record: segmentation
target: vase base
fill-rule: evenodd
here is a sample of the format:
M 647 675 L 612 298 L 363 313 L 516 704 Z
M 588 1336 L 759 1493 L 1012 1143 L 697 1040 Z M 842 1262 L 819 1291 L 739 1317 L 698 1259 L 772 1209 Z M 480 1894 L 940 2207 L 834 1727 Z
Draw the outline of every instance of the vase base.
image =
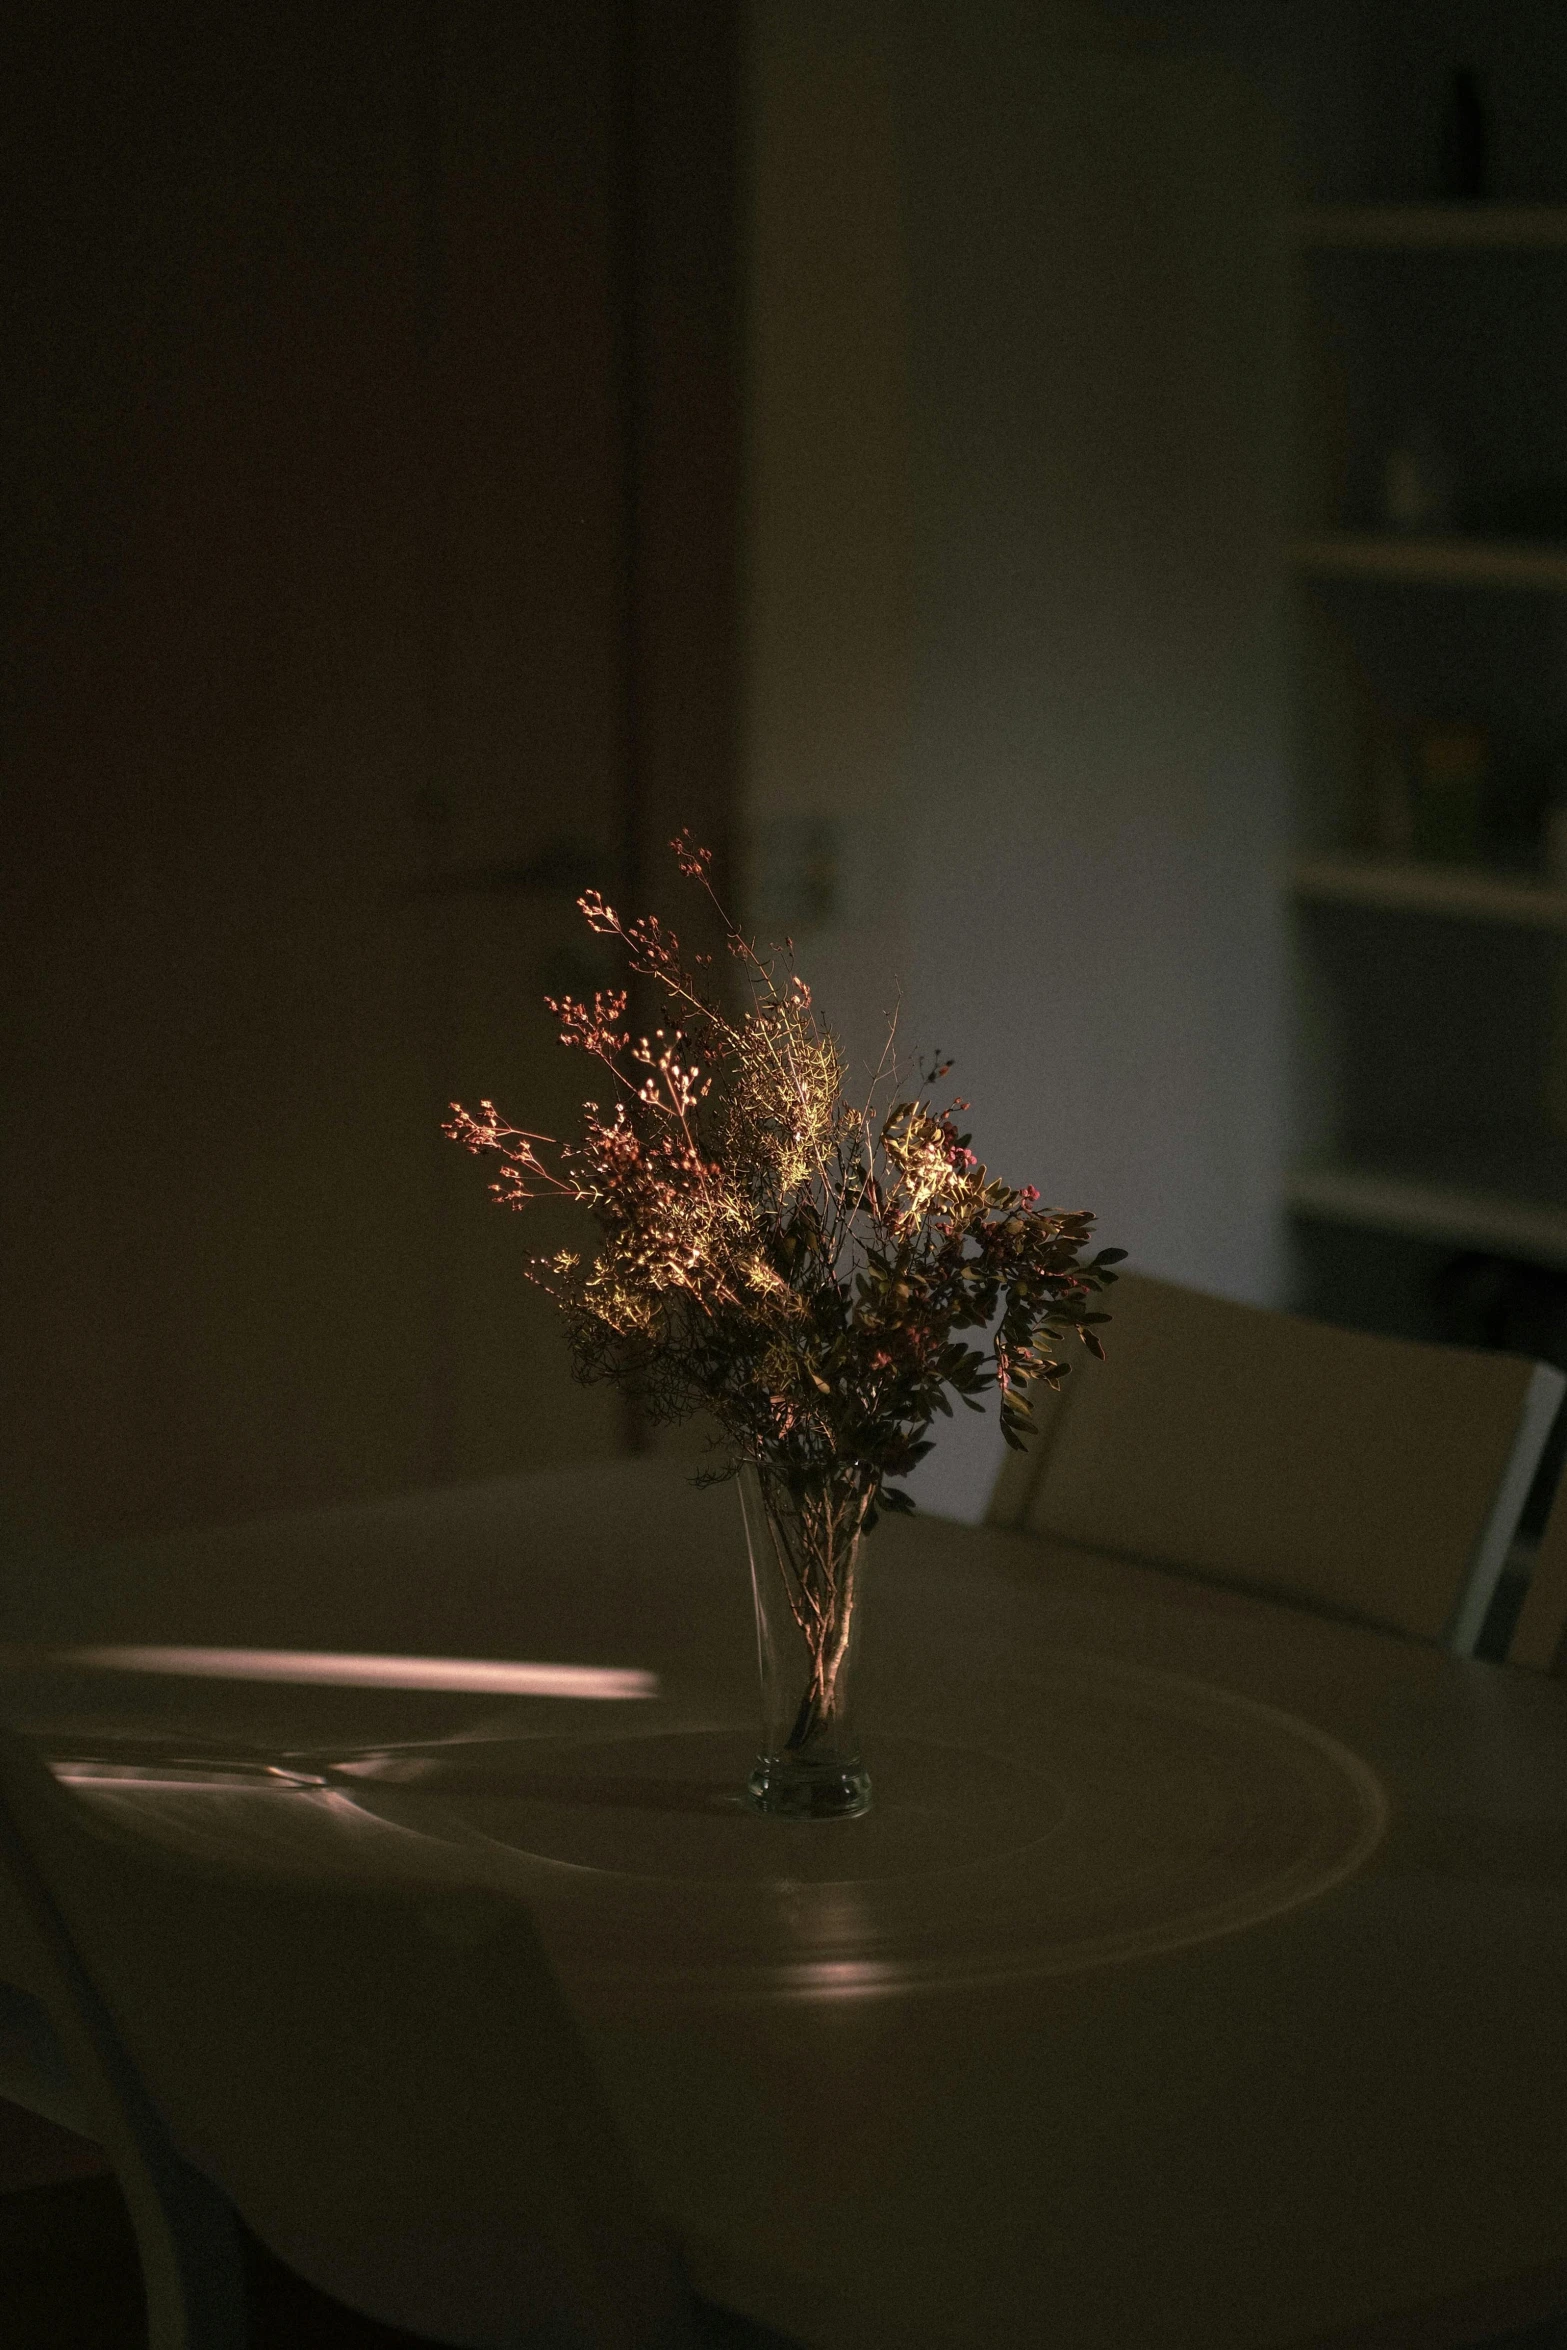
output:
M 753 1808 L 770 1816 L 799 1820 L 849 1819 L 865 1813 L 871 1805 L 871 1780 L 864 1764 L 856 1760 L 846 1764 L 805 1761 L 792 1756 L 760 1755 L 747 1785 L 747 1798 Z

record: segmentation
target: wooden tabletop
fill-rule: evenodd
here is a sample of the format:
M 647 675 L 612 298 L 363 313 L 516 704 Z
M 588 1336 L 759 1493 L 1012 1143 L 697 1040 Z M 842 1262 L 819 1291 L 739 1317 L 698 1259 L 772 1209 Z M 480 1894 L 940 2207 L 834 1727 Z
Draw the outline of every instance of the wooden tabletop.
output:
M 735 1494 L 693 1489 L 676 1467 L 638 1462 L 570 1471 L 146 1546 L 8 1578 L 0 1705 L 45 1744 L 82 1799 L 150 1847 L 199 1855 L 263 1894 L 269 1876 L 401 1872 L 481 1933 L 486 1904 L 525 1900 L 555 1958 L 639 2162 L 708 2292 L 829 2350 L 1063 2343 L 1075 2349 L 1460 2342 L 1567 2302 L 1567 1692 L 1560 1685 L 1036 1540 L 919 1519 L 878 1529 L 870 1547 L 861 1699 L 876 1804 L 865 1820 L 804 1827 L 755 1818 L 737 1799 L 751 1751 L 754 1663 Z M 158 1642 L 378 1656 L 527 1659 L 657 1674 L 659 1696 L 602 1700 L 118 1674 L 59 1652 Z M 199 2079 L 172 2087 L 199 2138 Z

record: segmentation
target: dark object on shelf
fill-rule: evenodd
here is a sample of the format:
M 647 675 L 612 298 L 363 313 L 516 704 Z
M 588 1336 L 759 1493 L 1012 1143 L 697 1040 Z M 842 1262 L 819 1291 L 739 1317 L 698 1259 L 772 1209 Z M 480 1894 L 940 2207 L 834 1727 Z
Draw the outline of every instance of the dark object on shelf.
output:
M 1567 889 L 1567 756 L 1559 755 L 1545 764 L 1538 829 L 1540 869 L 1546 881 L 1558 888 Z
M 1445 722 L 1416 728 L 1413 739 L 1413 846 L 1416 856 L 1436 862 L 1472 864 L 1483 855 L 1485 820 L 1492 779 L 1492 759 L 1487 737 L 1481 728 L 1468 722 Z
M 1368 723 L 1364 763 L 1365 834 L 1368 847 L 1381 855 L 1404 858 L 1414 854 L 1414 800 L 1409 746 L 1401 731 L 1374 711 Z
M 1445 1263 L 1435 1276 L 1434 1295 L 1441 1336 L 1447 1343 L 1523 1354 L 1567 1371 L 1567 1272 L 1482 1252 L 1464 1252 Z
M 1477 78 L 1471 69 L 1459 67 L 1451 75 L 1441 128 L 1438 193 L 1446 200 L 1477 200 L 1489 195 L 1488 160 L 1488 127 Z
M 1455 470 L 1447 443 L 1428 417 L 1416 417 L 1386 455 L 1382 471 L 1380 520 L 1385 528 L 1402 535 L 1443 534 L 1452 530 L 1455 516 Z

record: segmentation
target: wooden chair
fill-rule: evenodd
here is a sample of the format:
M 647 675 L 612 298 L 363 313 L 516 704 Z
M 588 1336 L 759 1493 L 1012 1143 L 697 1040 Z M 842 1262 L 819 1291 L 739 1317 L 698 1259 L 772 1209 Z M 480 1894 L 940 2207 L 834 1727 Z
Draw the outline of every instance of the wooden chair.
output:
M 1143 1276 L 1127 1276 L 1107 1296 L 1106 1363 L 1079 1358 L 1057 1397 L 1040 1394 L 1038 1437 L 1025 1454 L 1010 1456 L 993 1495 L 988 1519 L 1065 1542 L 1129 1556 L 1473 1652 L 1566 1382 L 1560 1371 L 1516 1357 L 1369 1336 L 1226 1300 Z
M 440 2284 L 419 2273 L 422 2230 L 451 2273 L 451 2239 L 472 2226 L 475 2260 L 491 2248 L 507 2269 L 491 2320 L 460 2334 L 556 2350 L 792 2350 L 780 2335 L 691 2295 L 675 2251 L 653 2215 L 529 1919 L 514 1903 L 496 1900 L 473 1911 L 402 1883 L 242 1881 L 103 1828 L 18 1738 L 0 1731 L 0 2093 L 99 2142 L 110 2156 L 134 2224 L 148 2312 L 147 2350 L 222 2350 L 302 2340 L 286 2294 L 282 2328 L 254 2325 L 255 2253 L 341 2315 L 350 2341 L 445 2340 Z M 198 2170 L 175 2140 L 202 2145 Z

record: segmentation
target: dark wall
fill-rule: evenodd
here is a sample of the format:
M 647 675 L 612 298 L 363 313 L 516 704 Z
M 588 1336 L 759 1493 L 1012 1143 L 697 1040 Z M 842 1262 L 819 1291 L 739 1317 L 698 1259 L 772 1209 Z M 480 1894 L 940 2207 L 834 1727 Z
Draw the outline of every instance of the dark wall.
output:
M 549 1310 L 520 1277 L 525 1229 L 487 1209 L 481 1171 L 436 1134 L 448 1098 L 492 1094 L 522 1123 L 557 1130 L 583 1088 L 537 999 L 593 972 L 570 899 L 586 880 L 633 879 L 682 821 L 726 848 L 733 756 L 735 32 L 729 7 L 661 4 L 156 6 L 114 12 L 37 7 L 6 35 L 4 465 L 7 565 L 0 1181 L 5 1289 L 0 1345 L 0 1492 L 12 1507 L 81 1527 L 149 1527 L 324 1500 L 614 1448 L 625 1436 L 616 1399 L 573 1389 Z

